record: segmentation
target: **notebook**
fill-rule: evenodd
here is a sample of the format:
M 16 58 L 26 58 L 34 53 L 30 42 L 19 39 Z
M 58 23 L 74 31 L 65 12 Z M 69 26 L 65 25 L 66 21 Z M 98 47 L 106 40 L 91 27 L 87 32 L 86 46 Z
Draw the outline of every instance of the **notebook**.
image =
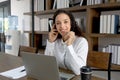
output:
M 70 80 L 67 78 L 72 78 L 73 76 L 72 74 L 70 77 L 66 76 L 66 78 L 64 75 L 64 77 L 60 75 L 58 68 L 57 62 L 55 57 L 53 56 L 49 56 L 42 54 L 37 55 L 39 54 L 35 54 L 27 52 L 23 52 L 21 53 L 22 55 L 23 64 L 24 64 L 26 70 L 27 76 L 34 78 L 38 80 Z

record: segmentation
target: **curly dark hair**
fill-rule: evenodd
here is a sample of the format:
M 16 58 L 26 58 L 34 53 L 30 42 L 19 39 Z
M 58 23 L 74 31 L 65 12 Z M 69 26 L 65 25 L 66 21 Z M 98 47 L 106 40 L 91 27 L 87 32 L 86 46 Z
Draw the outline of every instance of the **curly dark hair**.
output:
M 55 24 L 55 22 L 56 16 L 62 13 L 63 13 L 69 16 L 71 24 L 71 31 L 75 32 L 75 35 L 78 36 L 83 36 L 83 33 L 75 20 L 75 19 L 72 13 L 68 11 L 60 9 L 59 9 L 54 13 L 53 20 L 53 24 Z M 63 37 L 59 34 L 58 37 L 59 38 Z

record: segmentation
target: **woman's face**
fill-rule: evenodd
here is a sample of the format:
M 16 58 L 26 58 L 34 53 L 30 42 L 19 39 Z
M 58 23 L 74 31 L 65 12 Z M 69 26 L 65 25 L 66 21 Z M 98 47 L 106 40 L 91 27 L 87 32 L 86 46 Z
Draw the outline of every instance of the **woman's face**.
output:
M 58 31 L 58 34 L 59 32 L 62 36 L 63 37 L 66 33 L 70 32 L 71 26 L 71 24 L 69 16 L 63 13 L 62 13 L 58 15 L 57 15 L 55 19 L 55 24 Z

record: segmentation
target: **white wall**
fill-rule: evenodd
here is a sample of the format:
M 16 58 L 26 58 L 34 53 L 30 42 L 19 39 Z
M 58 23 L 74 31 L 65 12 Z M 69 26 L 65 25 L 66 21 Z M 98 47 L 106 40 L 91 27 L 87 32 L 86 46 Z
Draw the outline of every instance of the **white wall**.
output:
M 0 2 L 9 1 L 7 0 L 0 0 Z
M 21 32 L 21 44 L 24 45 L 29 45 L 29 41 L 28 34 L 23 34 L 23 30 L 30 30 L 31 23 L 30 25 L 31 21 L 31 16 L 25 15 L 23 15 L 23 13 L 28 12 L 30 12 L 30 8 L 31 4 L 30 1 L 32 0 L 11 0 L 11 15 L 15 15 L 18 16 L 18 30 L 22 31 Z

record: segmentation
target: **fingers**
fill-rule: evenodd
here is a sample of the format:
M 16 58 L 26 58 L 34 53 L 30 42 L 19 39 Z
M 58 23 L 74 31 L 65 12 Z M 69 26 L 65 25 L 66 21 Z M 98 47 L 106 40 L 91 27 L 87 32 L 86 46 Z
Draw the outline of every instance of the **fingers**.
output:
M 53 31 L 52 33 L 53 35 L 57 35 L 59 33 L 57 31 Z
M 65 41 L 69 39 L 70 35 L 69 33 L 66 33 L 66 35 L 64 35 L 63 40 Z
M 71 31 L 72 32 L 68 32 L 64 37 L 64 40 L 67 45 L 70 45 L 74 42 L 75 38 L 75 33 Z
M 72 30 L 71 32 L 66 33 L 66 36 L 65 34 L 64 39 L 65 41 L 70 38 L 74 38 L 75 34 Z
M 49 40 L 50 42 L 54 42 L 56 39 L 58 35 L 58 33 L 51 33 L 50 31 L 49 36 Z
M 54 24 L 53 23 L 52 29 L 56 29 L 56 25 Z
M 58 32 L 54 23 L 51 30 L 51 32 Z
M 58 35 L 58 33 L 57 29 L 54 28 L 54 25 L 53 27 L 49 33 L 49 40 L 50 42 L 54 42 L 56 39 Z
M 50 30 L 51 35 L 57 35 L 58 33 L 57 29 L 56 28 L 55 24 L 53 24 L 51 31 Z

